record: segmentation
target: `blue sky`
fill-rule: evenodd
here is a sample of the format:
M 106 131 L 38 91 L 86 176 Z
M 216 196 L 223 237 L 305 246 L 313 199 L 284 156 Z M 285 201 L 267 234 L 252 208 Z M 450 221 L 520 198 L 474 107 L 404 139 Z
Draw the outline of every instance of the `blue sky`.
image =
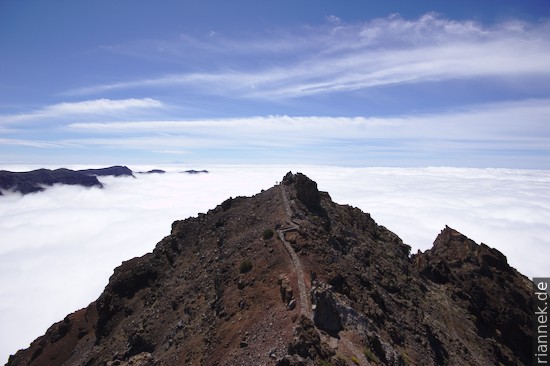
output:
M 82 2 L 63 0 L 53 2 L 0 0 L 0 164 L 199 164 L 321 164 L 355 166 L 458 166 L 473 167 L 550 168 L 550 6 L 547 0 L 509 1 L 301 1 L 140 1 L 130 0 Z

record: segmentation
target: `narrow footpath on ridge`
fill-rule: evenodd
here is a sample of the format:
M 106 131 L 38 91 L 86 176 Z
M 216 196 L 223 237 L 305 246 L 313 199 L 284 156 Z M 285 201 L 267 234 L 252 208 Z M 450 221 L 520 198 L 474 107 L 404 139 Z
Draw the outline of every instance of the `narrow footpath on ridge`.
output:
M 285 232 L 296 231 L 300 228 L 292 219 L 292 213 L 289 201 L 283 183 L 280 187 L 287 217 L 287 221 L 288 227 L 282 227 L 276 230 L 279 237 L 286 249 L 291 259 L 292 265 L 296 274 L 298 285 L 300 310 L 301 314 L 311 319 L 312 317 L 312 309 L 310 299 L 306 287 L 303 268 L 298 256 L 290 244 L 285 238 Z

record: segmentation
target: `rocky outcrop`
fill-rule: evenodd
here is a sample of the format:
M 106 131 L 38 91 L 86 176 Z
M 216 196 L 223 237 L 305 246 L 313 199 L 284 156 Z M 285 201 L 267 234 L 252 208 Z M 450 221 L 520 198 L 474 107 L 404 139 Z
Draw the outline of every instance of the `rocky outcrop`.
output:
M 507 364 L 528 364 L 528 354 L 521 351 L 531 348 L 531 315 L 529 311 L 532 307 L 532 300 L 530 293 L 531 283 L 508 264 L 507 259 L 501 252 L 484 244 L 479 245 L 453 229 L 446 227 L 435 240 L 433 248 L 413 257 L 420 275 L 435 283 L 444 285 L 452 298 L 466 308 L 473 317 L 476 332 L 481 338 L 493 340 L 494 353 L 500 363 Z
M 312 290 L 312 302 L 314 306 L 313 320 L 316 327 L 334 336 L 336 336 L 343 328 L 340 310 L 336 299 L 330 288 L 326 285 L 322 284 L 315 286 Z
M 54 170 L 42 169 L 26 172 L 20 172 L 0 171 L 0 195 L 5 191 L 9 190 L 25 194 L 39 192 L 43 191 L 45 186 L 51 186 L 55 184 L 78 185 L 85 187 L 94 187 L 103 188 L 103 184 L 97 179 L 97 176 L 133 176 L 132 172 L 129 168 L 120 166 L 114 166 L 109 168 L 78 170 L 76 171 L 63 168 Z
M 289 305 L 293 300 L 295 305 L 294 293 L 289 279 L 288 276 L 283 274 L 283 275 L 279 276 L 279 280 L 278 280 L 281 297 L 282 301 L 289 306 Z
M 297 199 L 301 201 L 309 211 L 318 212 L 322 210 L 321 205 L 321 195 L 317 187 L 317 183 L 313 181 L 303 174 L 299 173 L 293 174 L 289 172 L 283 179 L 283 183 L 287 185 L 292 184 L 295 190 Z
M 428 251 L 410 256 L 410 248 L 396 235 L 356 208 L 336 204 L 306 176 L 288 173 L 282 183 L 252 197 L 231 198 L 204 214 L 173 223 L 171 233 L 160 241 L 152 253 L 125 262 L 115 270 L 104 291 L 95 302 L 54 325 L 28 348 L 11 357 L 7 365 L 200 365 L 389 365 L 394 366 L 417 365 L 531 365 L 532 316 L 531 282 L 510 266 L 502 253 L 483 244 L 478 244 L 451 228 L 445 228 Z M 269 230 L 277 232 L 276 236 L 262 235 Z
M 301 316 L 295 330 L 295 336 L 288 346 L 288 356 L 283 357 L 277 364 L 279 366 L 288 366 L 306 364 L 318 364 L 322 360 L 329 360 L 336 354 L 326 343 L 322 341 L 320 336 L 312 321 L 305 316 Z
M 363 314 L 354 309 L 349 302 L 347 297 L 335 292 L 335 288 L 329 284 L 316 282 L 312 287 L 311 292 L 312 302 L 314 305 L 314 311 L 313 320 L 318 328 L 325 331 L 332 336 L 337 337 L 339 332 L 344 329 L 353 330 L 366 334 L 369 329 L 369 319 Z

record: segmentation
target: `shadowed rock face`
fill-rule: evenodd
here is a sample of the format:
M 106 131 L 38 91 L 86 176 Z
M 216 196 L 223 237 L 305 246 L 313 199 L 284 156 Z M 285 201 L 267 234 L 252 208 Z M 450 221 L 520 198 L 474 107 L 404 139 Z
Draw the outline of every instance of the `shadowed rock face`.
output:
M 129 168 L 120 166 L 107 167 L 109 168 L 79 170 L 77 171 L 63 168 L 54 170 L 44 169 L 40 169 L 28 172 L 18 172 L 0 171 L 0 196 L 3 190 L 10 190 L 24 194 L 39 192 L 45 190 L 44 186 L 51 186 L 56 184 L 79 185 L 85 187 L 94 187 L 103 188 L 103 186 L 96 176 L 133 176 L 132 172 Z
M 515 360 L 522 360 L 525 364 L 529 364 L 527 356 L 520 351 L 531 348 L 531 318 L 528 310 L 532 308 L 532 299 L 529 292 L 530 282 L 509 265 L 505 256 L 499 251 L 484 244 L 479 245 L 453 229 L 446 227 L 437 238 L 432 249 L 414 257 L 418 262 L 419 273 L 434 282 L 443 284 L 450 295 L 473 316 L 476 333 L 484 339 L 491 339 L 495 341 L 493 345 L 498 362 L 505 364 L 514 364 Z
M 314 212 L 318 212 L 322 210 L 321 203 L 321 196 L 319 191 L 317 187 L 317 183 L 313 181 L 303 174 L 298 173 L 296 174 L 288 174 L 284 177 L 283 182 L 285 184 L 292 184 L 294 187 L 296 192 L 296 196 L 305 206 L 308 210 Z
M 252 197 L 232 198 L 204 214 L 173 223 L 171 233 L 159 242 L 153 252 L 125 262 L 115 270 L 101 296 L 86 308 L 69 315 L 22 351 L 10 358 L 8 365 L 315 365 L 323 364 L 342 365 L 362 364 L 397 365 L 530 365 L 531 313 L 530 281 L 508 265 L 504 254 L 483 244 L 479 245 L 453 229 L 445 227 L 429 251 L 409 256 L 410 247 L 359 209 L 332 202 L 329 195 L 318 191 L 316 184 L 304 175 L 288 173 L 281 184 Z M 298 301 L 303 292 L 297 287 L 301 276 L 307 291 L 308 301 Z M 263 237 L 266 229 L 277 231 L 278 235 Z M 290 259 L 291 253 L 298 256 L 301 271 L 296 270 L 296 258 Z M 243 263 L 251 263 L 249 271 L 241 271 Z M 312 308 L 302 312 L 302 305 Z

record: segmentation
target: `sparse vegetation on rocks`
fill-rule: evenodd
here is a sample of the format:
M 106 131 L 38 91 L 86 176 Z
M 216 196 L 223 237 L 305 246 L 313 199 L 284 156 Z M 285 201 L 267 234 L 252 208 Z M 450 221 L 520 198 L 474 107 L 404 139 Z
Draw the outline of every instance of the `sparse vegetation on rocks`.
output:
M 273 238 L 274 232 L 271 228 L 267 228 L 263 231 L 262 236 L 264 240 L 267 240 Z
M 380 361 L 376 355 L 372 352 L 370 348 L 366 348 L 364 352 L 365 356 L 369 361 L 377 363 L 377 364 L 381 362 Z
M 246 259 L 242 261 L 239 266 L 239 272 L 242 273 L 246 273 L 252 270 L 253 266 L 251 260 L 247 259 Z

